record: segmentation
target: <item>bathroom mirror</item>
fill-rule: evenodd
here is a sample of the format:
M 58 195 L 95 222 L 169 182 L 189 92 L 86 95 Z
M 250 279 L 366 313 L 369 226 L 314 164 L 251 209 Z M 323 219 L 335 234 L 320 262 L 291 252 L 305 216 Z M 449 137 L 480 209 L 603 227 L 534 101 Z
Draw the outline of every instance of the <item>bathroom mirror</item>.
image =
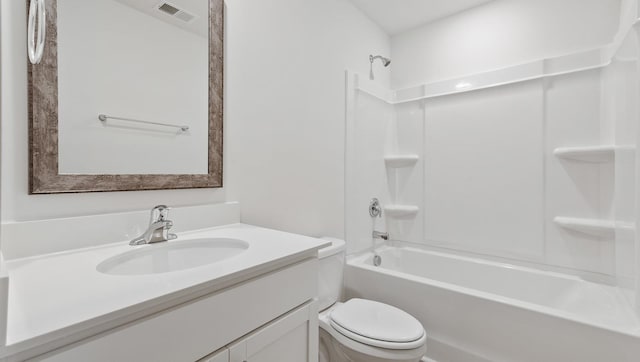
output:
M 30 194 L 194 188 L 213 188 L 222 186 L 223 64 L 223 0 L 47 0 L 40 2 L 46 11 L 44 47 L 40 61 L 29 58 Z M 42 29 L 38 26 L 29 27 L 29 37 L 37 40 Z M 30 21 L 39 26 L 38 16 L 30 17 Z M 39 9 L 29 0 L 26 7 Z

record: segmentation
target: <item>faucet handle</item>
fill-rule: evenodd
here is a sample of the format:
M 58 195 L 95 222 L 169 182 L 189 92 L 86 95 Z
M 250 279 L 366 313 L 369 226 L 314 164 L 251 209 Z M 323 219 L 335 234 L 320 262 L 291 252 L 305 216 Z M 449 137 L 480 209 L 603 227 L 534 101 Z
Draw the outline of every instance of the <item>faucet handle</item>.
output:
M 377 198 L 373 198 L 370 202 L 369 207 L 369 213 L 372 218 L 378 217 L 381 218 L 382 216 L 382 208 L 378 199 Z
M 164 222 L 163 233 L 163 237 L 166 241 L 173 240 L 177 239 L 179 237 L 177 235 L 173 233 L 169 233 L 169 231 L 173 226 L 173 221 L 169 220 L 161 220 L 159 221 Z
M 159 205 L 154 207 L 151 211 L 151 218 L 150 223 L 153 223 L 161 221 L 166 221 L 168 217 L 168 213 L 171 208 L 165 205 Z

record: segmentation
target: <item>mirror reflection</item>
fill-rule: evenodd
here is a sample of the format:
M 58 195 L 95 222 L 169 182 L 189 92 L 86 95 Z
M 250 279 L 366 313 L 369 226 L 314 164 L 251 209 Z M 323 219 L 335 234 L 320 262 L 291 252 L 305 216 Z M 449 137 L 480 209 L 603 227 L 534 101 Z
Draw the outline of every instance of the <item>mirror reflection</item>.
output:
M 58 38 L 59 174 L 208 174 L 208 18 L 209 2 L 205 0 L 173 0 L 169 3 L 155 0 L 57 0 Z

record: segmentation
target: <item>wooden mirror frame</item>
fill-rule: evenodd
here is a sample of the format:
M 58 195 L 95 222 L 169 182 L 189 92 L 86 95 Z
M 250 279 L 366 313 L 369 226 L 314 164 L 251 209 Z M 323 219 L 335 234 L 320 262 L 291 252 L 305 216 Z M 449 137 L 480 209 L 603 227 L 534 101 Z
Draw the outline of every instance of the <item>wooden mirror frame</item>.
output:
M 46 44 L 42 61 L 35 65 L 28 63 L 29 130 L 29 194 L 40 194 L 153 190 L 199 188 L 222 188 L 223 156 L 223 102 L 224 0 L 209 0 L 209 105 L 208 174 L 158 175 L 153 174 L 101 175 L 60 175 L 58 161 L 58 67 L 57 44 L 57 0 L 46 0 L 46 17 L 47 21 Z M 31 1 L 27 0 L 27 9 Z

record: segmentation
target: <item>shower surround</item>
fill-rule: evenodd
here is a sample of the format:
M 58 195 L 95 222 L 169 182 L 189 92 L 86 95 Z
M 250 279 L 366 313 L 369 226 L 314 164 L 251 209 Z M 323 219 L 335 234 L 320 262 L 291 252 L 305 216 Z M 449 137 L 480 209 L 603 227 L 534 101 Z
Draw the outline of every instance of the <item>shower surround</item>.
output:
M 617 343 L 615 335 L 625 335 L 619 341 L 637 337 L 640 300 L 638 292 L 640 249 L 636 228 L 640 199 L 636 176 L 640 166 L 636 146 L 640 135 L 638 107 L 640 74 L 637 1 L 624 1 L 619 29 L 612 44 L 492 71 L 393 91 L 356 73 L 347 72 L 346 213 L 346 233 L 350 258 L 346 279 L 348 294 L 395 303 L 418 317 L 435 338 L 431 340 L 454 351 L 501 361 L 499 349 L 464 348 L 464 337 L 457 338 L 427 316 L 447 315 L 446 304 L 428 299 L 424 279 L 446 284 L 429 267 L 432 260 L 406 256 L 412 253 L 439 253 L 447 258 L 463 257 L 495 264 L 504 276 L 515 276 L 519 268 L 573 278 L 585 288 L 615 290 L 619 303 L 601 305 L 620 315 L 629 315 L 631 326 L 624 331 L 612 324 L 607 327 L 614 337 L 606 343 Z M 423 300 L 405 302 L 392 295 L 382 295 L 361 285 L 364 276 L 396 285 L 412 285 Z M 369 267 L 366 260 L 372 244 L 371 231 L 389 231 L 388 247 L 399 247 L 398 251 L 378 250 L 382 257 L 382 268 Z M 572 292 L 569 284 L 558 284 L 558 290 L 542 293 L 550 304 L 565 295 L 586 303 L 592 294 Z M 371 219 L 366 210 L 370 198 L 379 198 L 385 214 L 383 219 Z M 484 274 L 454 268 L 455 263 L 443 263 L 441 273 L 482 278 Z M 517 309 L 522 298 L 486 298 L 481 303 L 500 303 Z M 566 343 L 565 357 L 575 353 L 586 330 L 577 329 L 575 344 Z M 479 293 L 492 293 L 480 284 L 470 287 Z M 481 338 L 481 331 L 470 329 L 468 338 Z M 597 310 L 584 313 L 597 320 Z M 538 284 L 519 286 L 536 291 Z M 410 259 L 414 260 L 410 267 L 401 264 Z M 395 258 L 397 252 L 407 257 Z

